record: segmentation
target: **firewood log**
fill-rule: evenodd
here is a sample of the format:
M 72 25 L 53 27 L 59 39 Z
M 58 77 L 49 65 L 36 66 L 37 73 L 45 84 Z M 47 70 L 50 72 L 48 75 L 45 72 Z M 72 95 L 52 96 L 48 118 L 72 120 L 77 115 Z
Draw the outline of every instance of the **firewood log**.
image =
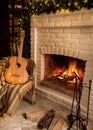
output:
M 34 121 L 35 120 L 39 120 L 45 115 L 46 111 L 42 110 L 40 110 L 38 111 L 26 112 L 25 113 L 25 118 L 29 120 L 30 120 L 30 119 Z
M 66 122 L 61 115 L 57 114 L 56 114 L 51 123 L 48 129 L 49 130 L 62 130 L 62 129 L 66 124 Z
M 48 130 L 49 125 L 50 125 L 52 120 L 53 120 L 55 113 L 56 112 L 52 109 L 48 111 L 47 111 L 43 118 L 41 118 L 37 125 L 38 128 L 41 129 L 47 128 Z

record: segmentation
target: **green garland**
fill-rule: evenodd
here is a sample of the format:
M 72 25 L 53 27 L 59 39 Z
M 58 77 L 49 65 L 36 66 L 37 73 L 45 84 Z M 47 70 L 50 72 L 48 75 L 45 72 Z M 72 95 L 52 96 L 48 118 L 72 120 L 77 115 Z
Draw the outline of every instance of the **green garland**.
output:
M 71 11 L 80 10 L 82 8 L 86 8 L 88 9 L 93 8 L 93 0 L 40 0 L 38 1 L 33 3 L 29 2 L 27 6 L 27 10 L 29 14 L 30 15 L 34 15 L 32 14 L 37 15 L 39 15 L 43 13 L 49 13 L 53 12 L 54 14 L 57 10 L 61 10 L 63 9 Z
M 23 10 L 21 19 L 19 19 L 19 26 L 25 30 L 26 32 L 26 34 L 24 48 L 22 49 L 24 49 L 23 53 L 24 52 L 23 56 L 27 58 L 31 57 L 30 56 L 30 38 L 31 40 L 30 33 L 30 17 L 33 15 L 39 15 L 43 13 L 47 13 L 48 14 L 52 12 L 55 13 L 57 11 L 65 10 L 72 11 L 80 10 L 81 8 L 85 8 L 89 9 L 93 8 L 93 0 L 41 0 L 37 1 L 33 3 L 29 2 L 26 8 Z

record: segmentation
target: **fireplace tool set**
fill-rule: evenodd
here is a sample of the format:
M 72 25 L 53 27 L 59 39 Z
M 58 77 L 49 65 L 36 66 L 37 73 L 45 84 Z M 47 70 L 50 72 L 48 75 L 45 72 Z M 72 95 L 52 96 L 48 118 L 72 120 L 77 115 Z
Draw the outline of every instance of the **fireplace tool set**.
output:
M 73 97 L 71 110 L 71 114 L 68 115 L 69 128 L 68 126 L 67 130 L 70 130 L 74 124 L 75 122 L 76 124 L 76 126 L 77 130 L 81 130 L 79 129 L 83 130 L 87 130 L 87 127 L 86 127 L 88 123 L 89 109 L 90 94 L 92 81 L 90 79 L 89 84 L 88 90 L 89 89 L 88 93 L 88 97 L 87 110 L 87 114 L 86 118 L 82 117 L 81 116 L 81 107 L 80 106 L 81 102 L 81 98 L 83 85 L 82 86 L 83 80 L 79 78 L 76 74 L 75 72 L 75 80 L 76 78 L 75 82 L 75 86 L 74 93 Z M 79 85 L 78 83 L 79 80 Z M 75 108 L 75 113 L 74 111 Z M 76 109 L 75 107 L 76 105 Z M 74 113 L 76 114 L 73 114 Z

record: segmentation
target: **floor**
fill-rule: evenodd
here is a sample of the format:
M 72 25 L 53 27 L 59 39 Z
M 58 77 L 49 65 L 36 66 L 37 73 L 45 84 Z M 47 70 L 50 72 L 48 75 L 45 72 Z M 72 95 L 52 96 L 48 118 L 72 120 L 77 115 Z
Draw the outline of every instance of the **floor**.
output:
M 47 111 L 51 109 L 53 109 L 58 113 L 65 119 L 67 119 L 67 115 L 70 114 L 70 110 L 67 109 L 61 105 L 54 102 L 46 98 L 41 96 L 41 95 L 36 94 L 36 104 L 34 105 L 29 104 L 27 101 L 23 100 L 17 109 L 17 110 L 14 116 L 13 117 L 9 117 L 4 120 L 1 122 L 0 123 L 0 130 L 38 130 L 37 126 L 38 120 L 25 119 L 23 115 L 24 115 L 24 113 L 28 112 L 43 111 L 41 110 Z M 93 124 L 87 129 L 89 130 L 93 130 Z M 66 128 L 62 129 L 63 130 L 67 130 L 67 126 Z

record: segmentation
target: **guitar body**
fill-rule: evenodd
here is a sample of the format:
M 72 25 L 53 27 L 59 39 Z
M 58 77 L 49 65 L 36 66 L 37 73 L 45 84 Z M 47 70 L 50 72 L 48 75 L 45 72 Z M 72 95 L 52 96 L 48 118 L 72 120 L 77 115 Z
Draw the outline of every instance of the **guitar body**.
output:
M 16 56 L 11 56 L 9 60 L 10 67 L 7 69 L 6 70 L 4 74 L 5 78 L 6 81 L 10 83 L 19 84 L 26 83 L 24 82 L 28 81 L 28 74 L 26 70 L 27 62 L 27 60 L 25 58 L 21 57 L 20 58 L 20 63 L 17 62 L 18 57 Z

